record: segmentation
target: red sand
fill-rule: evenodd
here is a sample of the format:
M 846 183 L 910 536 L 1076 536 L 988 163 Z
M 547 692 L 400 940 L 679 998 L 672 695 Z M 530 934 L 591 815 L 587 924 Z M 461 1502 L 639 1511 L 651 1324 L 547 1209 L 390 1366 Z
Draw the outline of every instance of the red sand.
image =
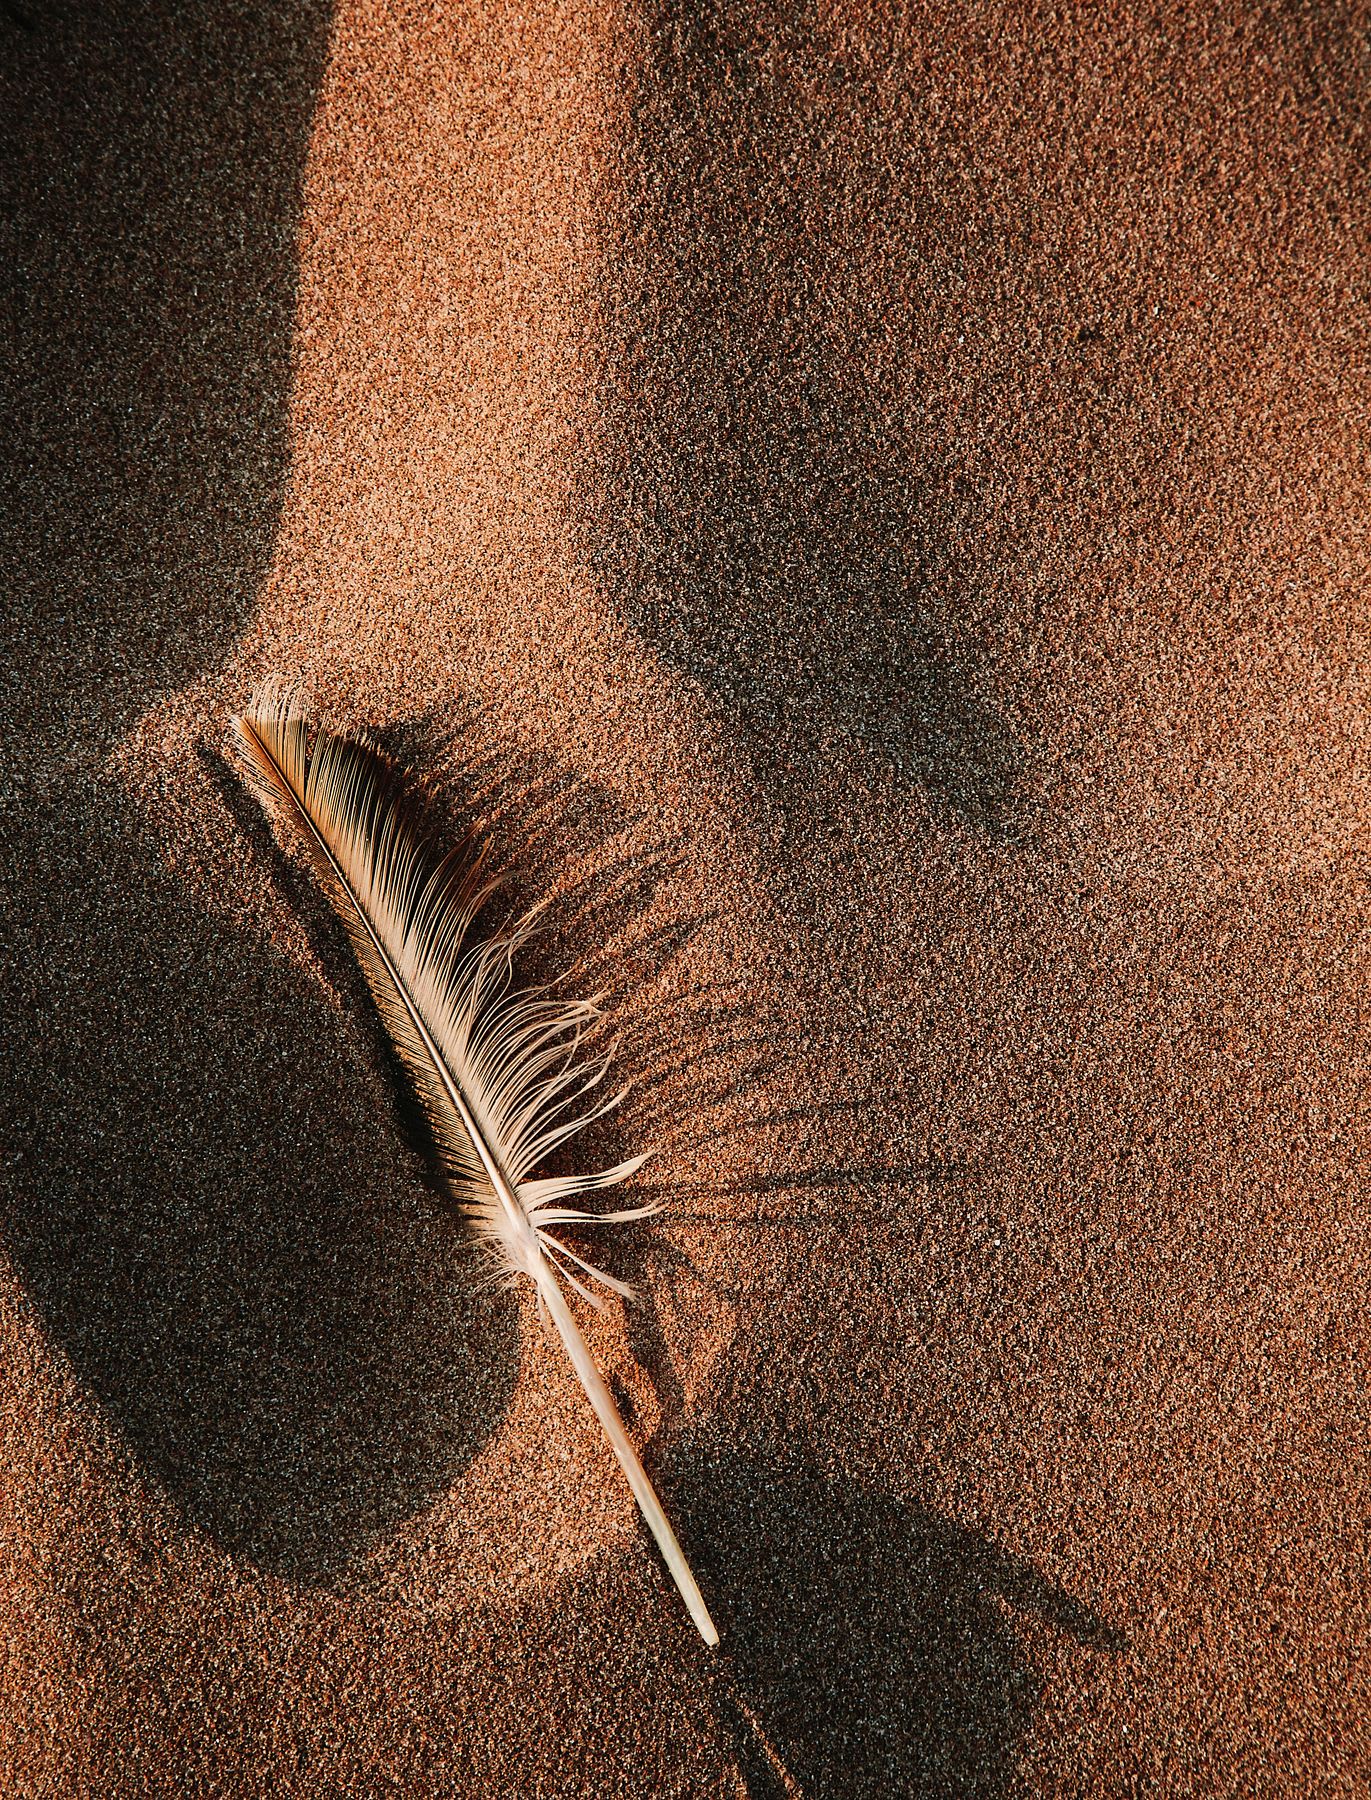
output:
M 1370 70 L 1366 9 L 866 15 L 835 8 L 459 9 L 87 9 L 28 0 L 3 15 L 12 441 L 3 501 L 10 732 L 5 748 L 5 1475 L 0 1623 L 5 1792 L 32 1795 L 1353 1795 L 1371 1775 L 1367 1669 L 1366 786 Z M 647 1300 L 592 1330 L 726 1636 L 715 1659 L 697 1644 L 571 1377 L 526 1304 L 472 1297 L 461 1235 L 399 1133 L 384 1053 L 338 933 L 218 760 L 227 716 L 268 668 L 303 673 L 339 715 L 383 724 L 440 777 L 476 755 L 507 847 L 560 896 L 544 961 L 609 987 L 635 1095 L 586 1156 L 655 1143 L 669 1218 L 618 1243 Z

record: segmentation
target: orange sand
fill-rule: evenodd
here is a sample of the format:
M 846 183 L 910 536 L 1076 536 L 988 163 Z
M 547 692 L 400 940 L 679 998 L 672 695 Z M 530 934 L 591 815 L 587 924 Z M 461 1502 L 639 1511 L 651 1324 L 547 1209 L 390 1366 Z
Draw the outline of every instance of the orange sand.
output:
M 9 451 L 0 520 L 5 568 L 4 1173 L 0 1778 L 14 1796 L 1354 1795 L 1371 1770 L 1367 1660 L 1367 634 L 1371 288 L 1365 8 L 917 12 L 791 7 L 174 7 L 23 2 L 4 11 Z M 385 1053 L 339 934 L 220 761 L 226 717 L 267 669 L 302 673 L 339 717 L 382 724 L 446 785 L 453 829 L 466 822 L 473 761 L 525 890 L 558 894 L 542 962 L 609 990 L 634 1095 L 585 1156 L 658 1145 L 651 1182 L 672 1210 L 614 1252 L 647 1298 L 590 1329 L 726 1636 L 714 1659 L 698 1644 L 569 1373 L 526 1302 L 472 1295 L 462 1235 L 399 1132 Z

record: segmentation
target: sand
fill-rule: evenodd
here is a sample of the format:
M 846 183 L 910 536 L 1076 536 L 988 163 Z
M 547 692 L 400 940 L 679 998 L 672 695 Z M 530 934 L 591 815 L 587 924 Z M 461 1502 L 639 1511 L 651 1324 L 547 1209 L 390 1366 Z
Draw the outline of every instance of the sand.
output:
M 14 1796 L 1355 1795 L 1371 1773 L 1367 1647 L 1367 641 L 1371 79 L 1364 7 L 900 10 L 810 7 L 169 7 L 26 0 L 3 10 L 8 441 L 4 474 L 4 1178 L 0 1782 Z M 611 1253 L 645 1298 L 587 1325 L 725 1634 L 714 1657 L 698 1643 L 564 1362 L 525 1298 L 476 1294 L 464 1234 L 400 1130 L 390 1068 L 341 935 L 222 761 L 226 720 L 268 670 L 299 675 L 336 719 L 380 726 L 437 782 L 454 832 L 482 796 L 520 896 L 555 895 L 535 965 L 607 990 L 632 1094 L 584 1156 L 658 1148 L 640 1182 L 669 1206 Z

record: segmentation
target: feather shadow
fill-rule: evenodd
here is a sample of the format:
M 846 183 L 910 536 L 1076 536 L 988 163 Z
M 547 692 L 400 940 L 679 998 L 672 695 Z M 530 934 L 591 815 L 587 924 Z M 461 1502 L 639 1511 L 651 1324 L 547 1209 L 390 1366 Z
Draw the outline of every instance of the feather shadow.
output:
M 416 808 L 436 846 L 453 841 L 463 827 L 480 820 L 494 830 L 516 810 L 522 831 L 518 864 L 509 868 L 512 893 L 496 897 L 477 919 L 478 927 L 507 916 L 518 903 L 540 892 L 539 876 L 556 867 L 555 839 L 575 825 L 580 844 L 580 871 L 551 896 L 544 925 L 520 953 L 520 971 L 534 983 L 563 983 L 583 922 L 596 921 L 596 945 L 571 974 L 592 983 L 601 975 L 607 1013 L 613 1015 L 634 994 L 637 976 L 662 974 L 703 926 L 699 919 L 673 919 L 643 933 L 636 925 L 678 863 L 678 854 L 670 849 L 616 858 L 612 845 L 637 823 L 607 793 L 541 758 L 487 758 L 477 767 L 451 767 L 415 790 Z M 322 902 L 307 869 L 284 849 L 226 756 L 202 743 L 197 752 L 202 770 L 234 824 L 266 867 L 271 885 L 284 897 L 322 971 L 336 989 L 385 1078 L 406 1143 L 423 1161 L 435 1197 L 448 1200 L 431 1128 L 391 1039 L 371 1005 L 369 991 L 335 916 Z M 374 733 L 386 752 L 401 759 L 417 753 L 424 739 L 414 727 Z M 589 1128 L 583 1141 L 615 1162 L 622 1134 L 613 1116 Z M 639 1041 L 644 1020 L 634 1019 L 635 1048 L 630 1072 L 641 1089 L 645 1045 Z M 558 1172 L 572 1153 L 565 1151 L 548 1162 Z

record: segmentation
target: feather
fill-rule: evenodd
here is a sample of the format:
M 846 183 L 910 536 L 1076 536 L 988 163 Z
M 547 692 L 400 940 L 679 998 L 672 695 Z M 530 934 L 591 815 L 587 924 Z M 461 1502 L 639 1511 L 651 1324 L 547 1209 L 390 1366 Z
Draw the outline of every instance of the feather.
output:
M 531 917 L 484 940 L 472 939 L 475 918 L 497 884 L 486 875 L 484 852 L 471 837 L 439 859 L 431 854 L 397 766 L 364 734 L 339 734 L 314 725 L 287 690 L 269 683 L 234 722 L 236 758 L 271 814 L 305 850 L 347 931 L 375 1002 L 427 1118 L 446 1182 L 474 1228 L 496 1282 L 532 1281 L 543 1312 L 551 1318 L 702 1638 L 713 1646 L 719 1638 L 691 1570 L 575 1319 L 563 1283 L 598 1306 L 597 1284 L 629 1297 L 631 1290 L 564 1244 L 557 1230 L 642 1218 L 654 1205 L 594 1214 L 573 1204 L 579 1196 L 623 1182 L 647 1159 L 640 1155 L 590 1175 L 535 1176 L 536 1167 L 586 1125 L 616 1106 L 624 1091 L 587 1102 L 608 1071 L 608 1055 L 587 1063 L 580 1044 L 600 1014 L 596 1001 L 567 1002 L 513 985 L 513 957 L 530 932 Z

